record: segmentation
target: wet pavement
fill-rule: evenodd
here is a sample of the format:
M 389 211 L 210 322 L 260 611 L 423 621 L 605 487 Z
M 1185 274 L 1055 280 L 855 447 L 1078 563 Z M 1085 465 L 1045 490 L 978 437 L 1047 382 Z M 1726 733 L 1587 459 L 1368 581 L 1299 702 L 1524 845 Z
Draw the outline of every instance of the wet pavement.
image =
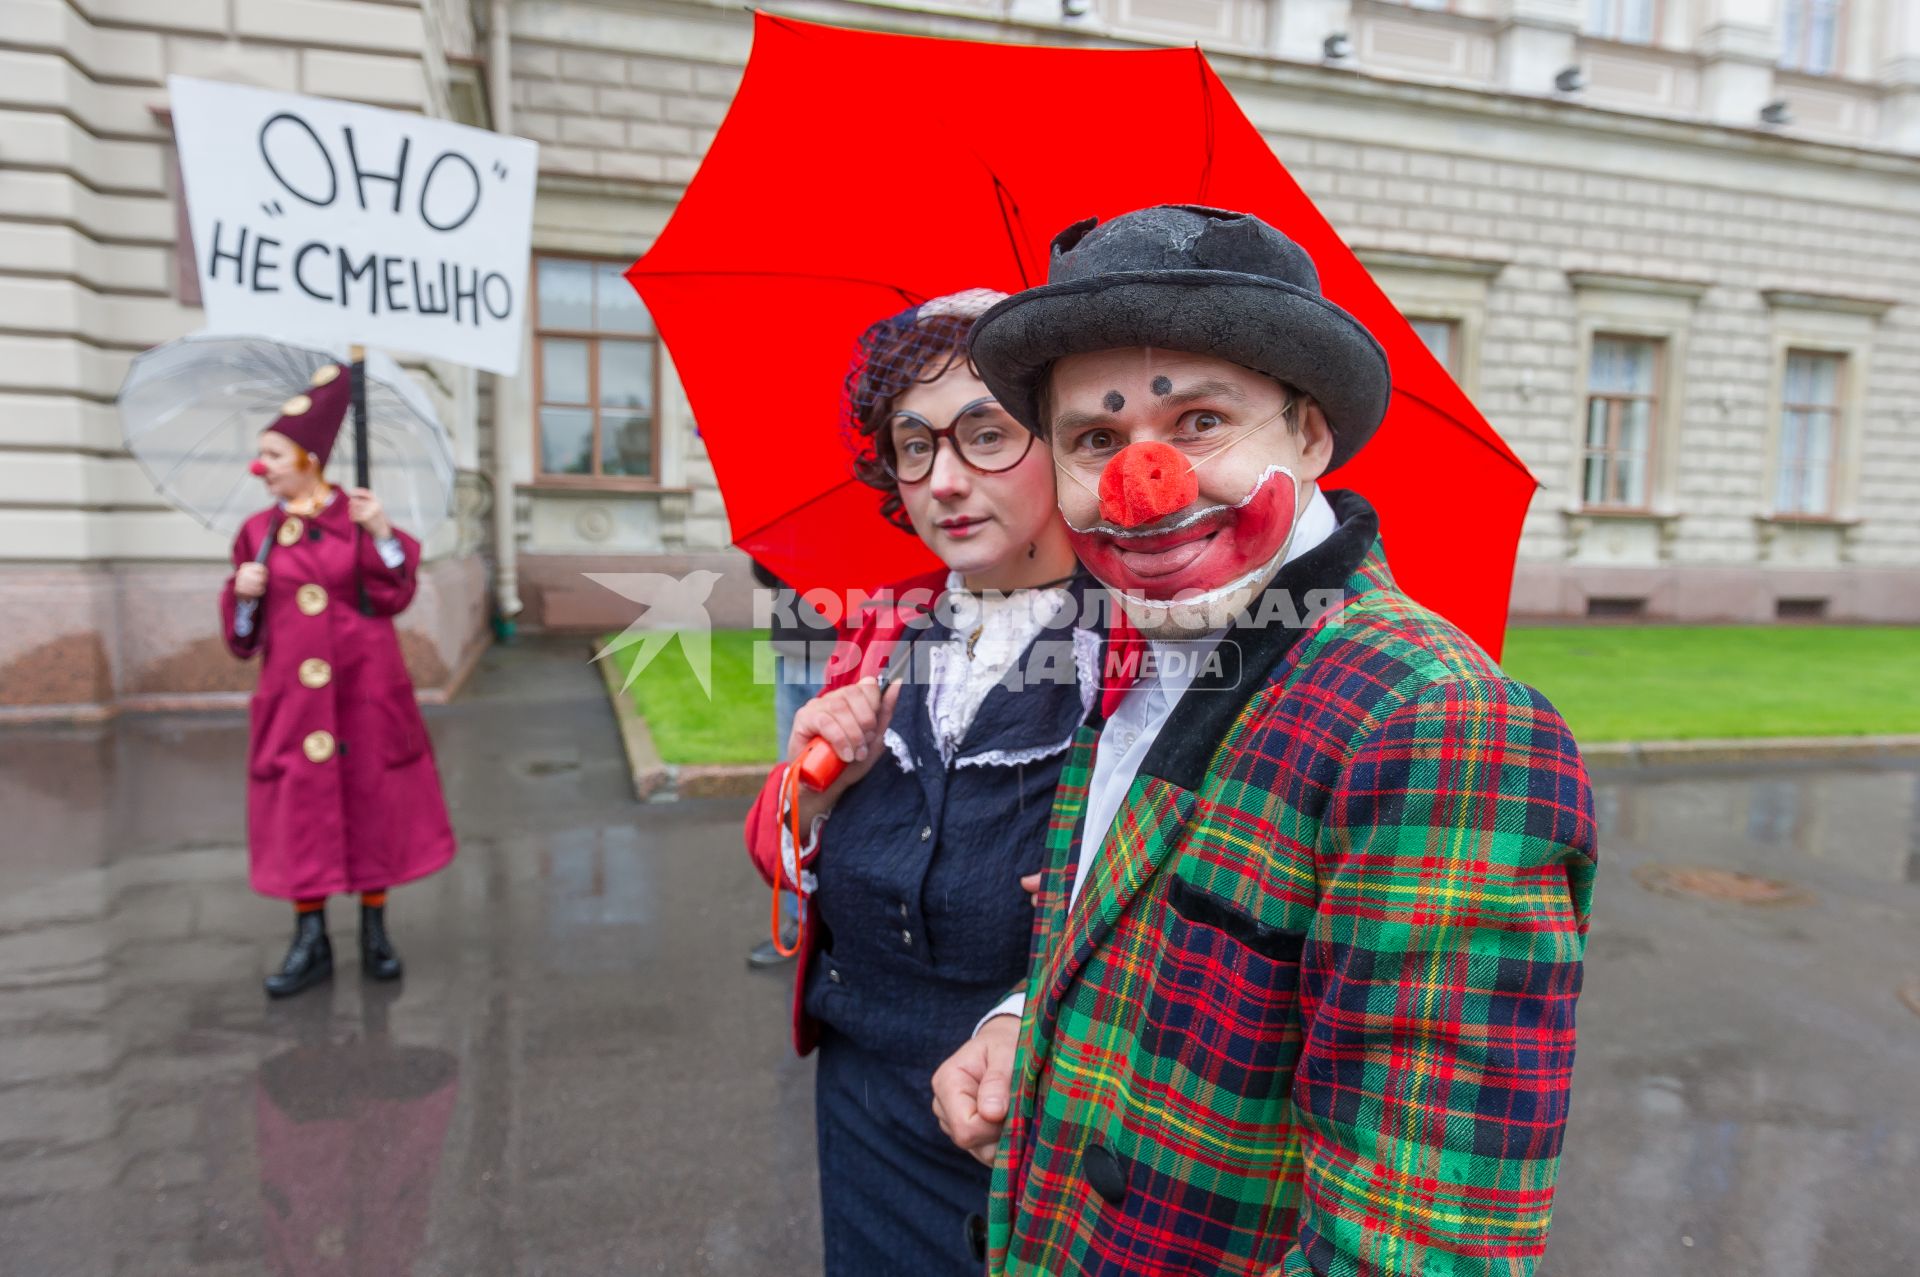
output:
M 350 961 L 327 988 L 271 1005 L 257 985 L 290 930 L 285 907 L 246 890 L 241 799 L 245 724 L 233 718 L 134 718 L 107 728 L 0 731 L 0 1275 L 182 1274 L 714 1274 L 799 1277 L 818 1272 L 810 1068 L 786 1049 L 787 975 L 747 972 L 743 953 L 764 931 L 766 899 L 737 845 L 740 801 L 634 805 L 610 712 L 577 644 L 534 644 L 491 654 L 466 697 L 429 715 L 463 849 L 449 872 L 394 892 L 389 914 L 409 972 L 400 989 L 363 985 Z M 1573 1115 L 1547 1263 L 1549 1276 L 1881 1277 L 1910 1272 L 1919 1249 L 1920 1017 L 1900 995 L 1920 977 L 1920 759 L 1830 769 L 1602 775 L 1599 796 L 1606 835 L 1581 1026 Z M 1799 904 L 1744 904 L 1648 890 L 1652 870 L 1698 867 L 1765 875 L 1811 894 Z M 352 956 L 354 911 L 337 899 L 330 911 L 337 952 Z

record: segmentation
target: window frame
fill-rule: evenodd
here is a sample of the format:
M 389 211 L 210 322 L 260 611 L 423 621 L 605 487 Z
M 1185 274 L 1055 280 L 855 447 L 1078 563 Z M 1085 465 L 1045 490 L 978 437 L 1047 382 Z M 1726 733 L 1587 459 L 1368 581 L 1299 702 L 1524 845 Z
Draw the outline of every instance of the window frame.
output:
M 1428 310 L 1412 309 L 1402 313 L 1419 337 L 1419 323 L 1443 324 L 1448 332 L 1448 349 L 1444 356 L 1437 356 L 1443 367 L 1455 380 L 1456 384 L 1465 385 L 1465 370 L 1462 359 L 1465 336 L 1465 322 L 1460 316 L 1432 313 Z M 1434 353 L 1431 346 L 1426 346 L 1430 353 Z M 1422 344 L 1426 345 L 1425 339 L 1421 338 Z
M 1807 54 L 1810 48 L 1812 23 L 1803 22 L 1798 49 L 1790 50 L 1785 45 L 1788 11 L 1797 6 L 1803 9 L 1809 18 L 1818 0 L 1782 0 L 1780 11 L 1781 54 L 1776 64 L 1779 70 L 1815 77 L 1839 77 L 1843 75 L 1847 60 L 1850 8 L 1849 0 L 1834 0 L 1835 18 L 1831 63 L 1818 69 L 1807 64 Z
M 583 262 L 591 266 L 620 266 L 620 260 L 589 253 L 535 250 L 530 265 L 531 404 L 533 486 L 540 488 L 565 488 L 604 491 L 658 492 L 670 488 L 662 479 L 662 457 L 665 369 L 665 348 L 655 324 L 652 334 L 621 333 L 615 330 L 546 328 L 542 322 L 539 277 L 540 266 L 543 261 Z M 601 415 L 607 408 L 599 402 L 601 346 L 607 340 L 649 343 L 653 349 L 651 376 L 651 475 L 605 475 L 597 469 L 601 464 Z M 589 475 L 545 470 L 541 419 L 543 407 L 586 408 L 593 413 L 591 457 L 595 470 Z M 588 348 L 588 392 L 591 402 L 584 404 L 548 403 L 544 397 L 544 340 L 583 341 Z
M 1578 355 L 1577 378 L 1567 402 L 1568 458 L 1563 469 L 1569 530 L 1610 518 L 1657 522 L 1661 532 L 1661 557 L 1668 557 L 1676 530 L 1687 476 L 1678 452 L 1687 424 L 1689 351 L 1699 303 L 1709 285 L 1694 281 L 1578 269 L 1565 272 L 1573 292 Z M 1664 418 L 1653 423 L 1646 508 L 1588 507 L 1584 501 L 1584 459 L 1593 341 L 1601 335 L 1659 342 L 1663 361 L 1656 387 Z
M 1595 328 L 1588 339 L 1578 453 L 1578 504 L 1581 512 L 1648 514 L 1654 513 L 1658 470 L 1665 433 L 1662 411 L 1667 399 L 1662 393 L 1671 354 L 1667 338 L 1603 326 Z M 1608 400 L 1607 441 L 1602 453 L 1611 461 L 1623 451 L 1617 442 L 1624 403 L 1644 401 L 1649 404 L 1647 436 L 1641 457 L 1643 498 L 1637 502 L 1586 499 L 1588 463 L 1596 451 L 1589 441 L 1594 400 Z M 1654 359 L 1649 391 L 1643 395 L 1595 391 L 1592 387 L 1594 346 L 1603 340 L 1651 345 Z M 1617 472 L 1610 464 L 1602 484 L 1603 492 L 1616 485 L 1611 482 Z
M 1776 388 L 1776 411 L 1773 426 L 1767 503 L 1771 517 L 1779 521 L 1828 523 L 1837 520 L 1842 491 L 1841 470 L 1848 451 L 1845 445 L 1851 382 L 1851 361 L 1847 351 L 1796 343 L 1783 347 Z M 1830 418 L 1824 508 L 1817 510 L 1783 509 L 1779 502 L 1781 482 L 1790 469 L 1804 471 L 1807 467 L 1803 459 L 1790 466 L 1785 451 L 1787 413 L 1795 411 L 1808 414 L 1824 411 Z M 1787 372 L 1796 355 L 1836 363 L 1833 402 L 1822 405 L 1790 403 L 1786 397 Z
M 1583 14 L 1579 30 L 1583 36 L 1614 43 L 1642 47 L 1659 46 L 1665 17 L 1665 0 L 1650 0 L 1648 32 L 1644 38 L 1628 35 L 1616 30 L 1627 0 L 1600 0 L 1608 7 L 1609 27 L 1597 29 L 1589 25 L 1587 17 Z M 1582 6 L 1590 12 L 1591 0 Z

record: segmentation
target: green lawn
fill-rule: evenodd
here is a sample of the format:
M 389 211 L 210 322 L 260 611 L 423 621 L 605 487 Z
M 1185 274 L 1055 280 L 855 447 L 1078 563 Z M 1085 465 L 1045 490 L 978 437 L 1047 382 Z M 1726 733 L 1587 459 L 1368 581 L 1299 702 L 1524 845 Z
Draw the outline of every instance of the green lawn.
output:
M 1510 629 L 1504 663 L 1511 674 L 1541 689 L 1565 715 L 1582 742 L 1920 732 L 1920 628 L 1797 626 L 1713 627 L 1593 626 Z M 660 652 L 630 690 L 665 760 L 672 763 L 763 763 L 775 757 L 770 664 L 756 678 L 754 648 L 764 631 L 715 631 L 712 637 L 712 699 L 701 690 L 677 641 Z M 624 677 L 639 649 L 630 646 L 612 655 Z
M 771 762 L 776 756 L 771 663 L 756 678 L 754 644 L 766 638 L 766 631 L 714 631 L 711 636 L 711 699 L 701 688 L 678 640 L 661 650 L 641 673 L 628 692 L 646 721 L 663 760 L 673 764 Z M 632 643 L 609 655 L 624 680 L 641 649 Z M 601 639 L 602 646 L 617 637 L 609 634 Z
M 1540 689 L 1560 709 L 1582 742 L 1920 732 L 1920 628 L 1793 626 L 1670 627 L 1658 626 L 1594 626 L 1510 629 L 1503 662 L 1510 674 Z

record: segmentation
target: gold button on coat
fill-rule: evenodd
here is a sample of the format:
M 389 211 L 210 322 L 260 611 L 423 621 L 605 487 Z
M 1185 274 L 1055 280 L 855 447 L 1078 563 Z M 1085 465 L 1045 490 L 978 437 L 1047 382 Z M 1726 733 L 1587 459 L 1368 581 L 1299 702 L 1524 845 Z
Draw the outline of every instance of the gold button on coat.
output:
M 292 546 L 299 540 L 304 530 L 304 522 L 299 516 L 289 515 L 280 524 L 277 535 L 277 541 L 282 547 Z
M 331 680 L 331 667 L 329 662 L 320 658 L 308 658 L 301 663 L 298 669 L 298 679 L 308 689 L 323 689 Z
M 333 756 L 336 750 L 335 738 L 326 730 L 317 730 L 304 737 L 303 750 L 309 761 L 317 764 L 326 762 Z
M 328 596 L 325 588 L 315 583 L 307 583 L 299 587 L 296 596 L 296 604 L 303 615 L 314 616 L 320 614 L 328 606 Z

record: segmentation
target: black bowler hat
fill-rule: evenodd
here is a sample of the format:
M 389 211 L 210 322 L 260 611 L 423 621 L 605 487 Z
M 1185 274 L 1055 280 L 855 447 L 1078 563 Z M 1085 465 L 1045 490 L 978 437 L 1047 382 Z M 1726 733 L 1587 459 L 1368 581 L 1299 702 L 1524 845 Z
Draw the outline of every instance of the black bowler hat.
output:
M 1162 205 L 1130 212 L 1103 224 L 1091 217 L 1068 228 L 1054 238 L 1048 284 L 1023 291 L 987 310 L 970 332 L 971 357 L 983 381 L 1014 417 L 1045 438 L 1047 425 L 1039 420 L 1039 393 L 1053 361 L 1068 355 L 1131 347 L 1152 347 L 1213 356 L 1274 377 L 1315 398 L 1327 417 L 1334 439 L 1333 467 L 1344 463 L 1373 435 L 1386 411 L 1391 385 L 1384 349 L 1357 320 L 1321 296 L 1317 270 L 1304 248 L 1255 216 L 1199 206 Z

